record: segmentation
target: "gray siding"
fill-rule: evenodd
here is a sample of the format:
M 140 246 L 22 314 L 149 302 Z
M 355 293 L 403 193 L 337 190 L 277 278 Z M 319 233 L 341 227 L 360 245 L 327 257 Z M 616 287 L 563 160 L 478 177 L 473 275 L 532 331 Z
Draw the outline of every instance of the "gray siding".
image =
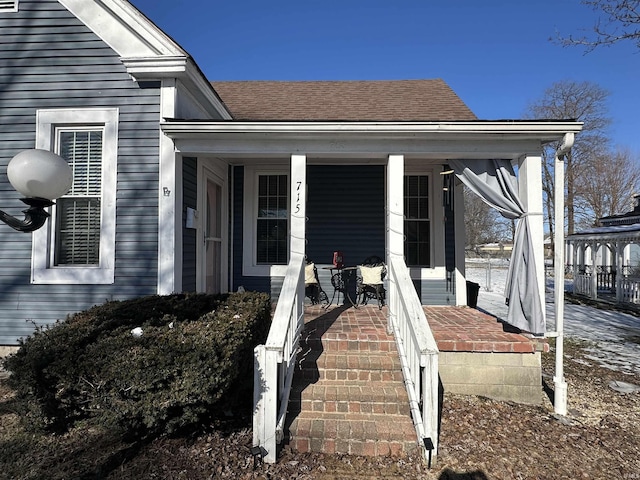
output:
M 357 166 L 353 165 L 333 166 L 309 166 L 307 170 L 308 197 L 307 210 L 307 257 L 318 264 L 330 264 L 335 250 L 343 251 L 346 265 L 357 265 L 369 256 L 376 255 L 384 259 L 385 253 L 385 201 L 384 166 Z
M 188 292 L 196 292 L 196 287 L 196 229 L 189 228 L 185 228 L 186 214 L 186 208 L 189 207 L 195 210 L 197 207 L 197 158 L 184 157 L 183 160 L 183 210 L 182 214 L 183 234 L 183 269 L 182 290 Z
M 17 152 L 35 146 L 36 109 L 52 108 L 119 107 L 119 117 L 115 283 L 111 285 L 30 285 L 31 235 L 18 233 L 0 224 L 0 344 L 15 344 L 18 337 L 31 334 L 34 324 L 48 324 L 69 314 L 112 299 L 125 299 L 156 292 L 157 283 L 159 96 L 159 84 L 139 85 L 132 81 L 115 53 L 57 2 L 45 0 L 20 0 L 20 12 L 0 14 L 0 199 L 0 207 L 9 213 L 20 216 L 21 202 L 4 175 L 7 163 Z
M 456 300 L 455 295 L 446 279 L 432 279 L 428 280 L 414 280 L 414 284 L 423 305 L 456 305 Z

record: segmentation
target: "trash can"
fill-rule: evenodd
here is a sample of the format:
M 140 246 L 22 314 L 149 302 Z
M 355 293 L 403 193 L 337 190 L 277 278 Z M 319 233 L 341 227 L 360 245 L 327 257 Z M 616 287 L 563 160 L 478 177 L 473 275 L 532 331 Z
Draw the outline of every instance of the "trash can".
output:
M 473 308 L 477 307 L 477 302 L 480 285 L 477 283 L 469 281 L 466 282 L 467 298 L 467 305 Z

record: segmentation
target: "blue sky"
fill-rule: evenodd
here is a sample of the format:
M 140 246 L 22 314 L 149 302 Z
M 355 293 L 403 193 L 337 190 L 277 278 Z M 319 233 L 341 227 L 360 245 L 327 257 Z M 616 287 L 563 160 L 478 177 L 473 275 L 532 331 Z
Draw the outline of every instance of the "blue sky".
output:
M 597 19 L 597 13 L 575 0 L 276 0 L 272 1 L 238 0 L 132 0 L 133 4 L 189 52 L 210 80 L 375 80 L 443 78 L 479 118 L 492 120 L 522 118 L 530 102 L 537 100 L 554 81 L 569 80 L 594 82 L 611 92 L 608 105 L 612 123 L 610 133 L 614 145 L 629 148 L 640 157 L 640 53 L 631 43 L 596 49 L 587 55 L 578 47 L 564 48 L 548 40 L 559 32 L 564 35 L 588 32 Z

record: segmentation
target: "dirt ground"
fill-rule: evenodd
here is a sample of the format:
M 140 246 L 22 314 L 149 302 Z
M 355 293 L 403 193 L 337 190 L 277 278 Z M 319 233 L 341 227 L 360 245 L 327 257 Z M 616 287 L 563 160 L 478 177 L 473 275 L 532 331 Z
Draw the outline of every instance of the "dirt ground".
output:
M 523 479 L 640 479 L 640 392 L 620 394 L 608 385 L 614 380 L 640 385 L 640 375 L 630 376 L 602 368 L 585 358 L 580 345 L 571 343 L 566 349 L 566 377 L 569 384 L 569 416 L 555 417 L 550 400 L 540 406 L 526 406 L 481 398 L 444 394 L 439 455 L 436 465 L 429 471 L 420 458 L 357 457 L 342 455 L 299 454 L 284 448 L 277 464 L 255 466 L 250 452 L 251 432 L 246 423 L 225 433 L 211 432 L 188 438 L 160 439 L 146 445 L 125 445 L 105 432 L 79 428 L 63 436 L 34 437 L 22 431 L 12 408 L 11 391 L 0 381 L 0 478 L 33 479 L 235 479 L 404 479 L 446 480 Z M 553 352 L 542 357 L 546 383 L 552 388 Z

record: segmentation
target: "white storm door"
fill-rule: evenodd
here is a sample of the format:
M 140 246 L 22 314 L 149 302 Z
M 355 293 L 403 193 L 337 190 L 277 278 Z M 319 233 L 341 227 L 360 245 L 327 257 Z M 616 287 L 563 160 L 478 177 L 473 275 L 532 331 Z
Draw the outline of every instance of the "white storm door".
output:
M 203 200 L 204 214 L 202 227 L 203 237 L 202 263 L 201 288 L 207 293 L 217 294 L 226 291 L 226 283 L 225 279 L 226 263 L 224 234 L 225 230 L 224 223 L 226 216 L 224 206 L 224 186 L 222 181 L 216 176 L 205 170 L 203 190 L 204 196 Z

